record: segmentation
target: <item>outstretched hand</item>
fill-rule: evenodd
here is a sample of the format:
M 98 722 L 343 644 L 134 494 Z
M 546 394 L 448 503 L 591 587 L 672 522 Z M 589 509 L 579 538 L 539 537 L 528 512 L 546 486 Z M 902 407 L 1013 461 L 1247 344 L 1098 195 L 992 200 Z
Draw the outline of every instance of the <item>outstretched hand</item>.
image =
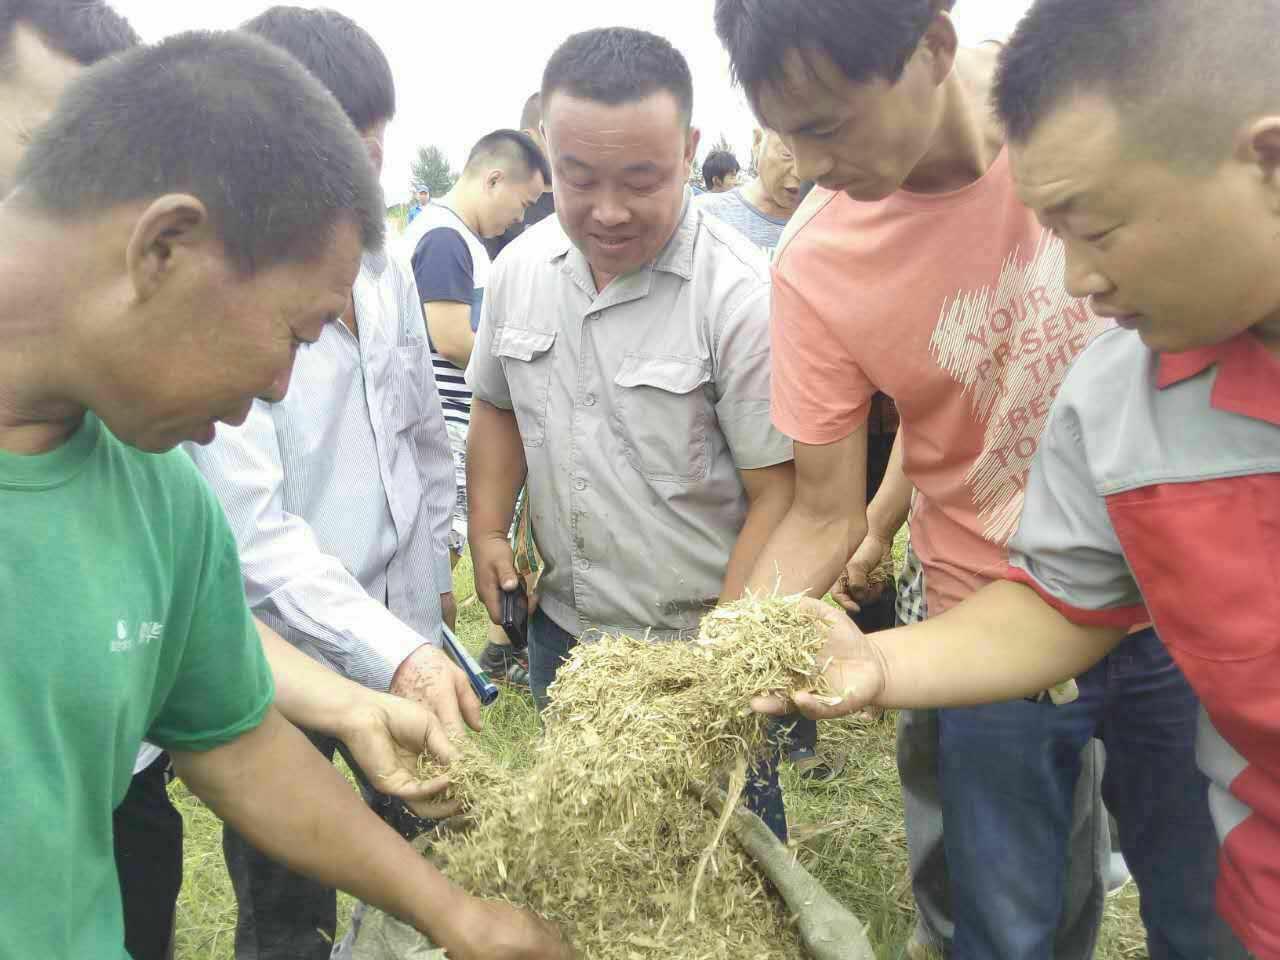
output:
M 780 697 L 759 697 L 752 701 L 752 708 L 758 712 L 773 715 L 785 715 L 795 709 L 811 719 L 830 719 L 848 715 L 874 704 L 885 688 L 886 670 L 882 653 L 870 638 L 861 633 L 843 612 L 821 601 L 806 599 L 800 602 L 810 611 L 820 616 L 829 629 L 827 641 L 817 658 L 824 678 L 833 696 L 805 690 L 794 694 L 790 702 Z

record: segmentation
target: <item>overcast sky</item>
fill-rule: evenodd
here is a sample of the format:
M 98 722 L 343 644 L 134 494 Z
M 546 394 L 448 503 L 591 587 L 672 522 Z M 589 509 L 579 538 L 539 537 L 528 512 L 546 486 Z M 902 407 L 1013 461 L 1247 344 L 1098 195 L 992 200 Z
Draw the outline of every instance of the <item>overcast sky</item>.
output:
M 694 123 L 703 130 L 704 150 L 723 132 L 737 148 L 739 159 L 745 163 L 753 121 L 742 95 L 730 86 L 726 57 L 713 31 L 713 0 L 505 0 L 405 3 L 396 0 L 332 0 L 323 4 L 351 16 L 377 39 L 390 61 L 396 84 L 399 112 L 387 135 L 383 181 L 389 203 L 403 199 L 408 194 L 409 166 L 418 144 L 440 144 L 456 168 L 461 166 L 472 143 L 494 128 L 517 125 L 524 99 L 540 86 L 542 67 L 556 47 L 569 33 L 600 26 L 629 25 L 667 36 L 689 59 L 695 84 Z M 188 0 L 112 0 L 147 41 L 192 28 L 232 28 L 274 4 L 261 0 L 222 0 L 209 6 Z M 958 0 L 955 16 L 965 43 L 1009 32 L 1031 0 Z

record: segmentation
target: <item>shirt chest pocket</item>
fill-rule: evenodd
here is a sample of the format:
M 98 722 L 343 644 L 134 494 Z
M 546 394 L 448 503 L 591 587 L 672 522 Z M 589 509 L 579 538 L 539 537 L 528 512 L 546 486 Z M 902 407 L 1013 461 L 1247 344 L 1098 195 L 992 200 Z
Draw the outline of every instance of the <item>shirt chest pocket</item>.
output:
M 1280 473 L 1147 488 L 1109 498 L 1108 511 L 1158 631 L 1167 644 L 1204 662 L 1246 661 L 1272 654 L 1280 647 L 1280 497 Z
M 712 404 L 704 387 L 710 380 L 709 364 L 703 358 L 630 353 L 625 356 L 614 380 L 616 428 L 630 465 L 649 480 L 688 483 L 704 479 L 709 469 L 709 431 L 713 416 Z
M 523 444 L 528 447 L 539 447 L 544 443 L 552 366 L 551 349 L 555 340 L 555 331 L 537 331 L 505 325 L 499 332 L 493 345 L 493 353 L 502 362 L 514 413 L 517 419 Z

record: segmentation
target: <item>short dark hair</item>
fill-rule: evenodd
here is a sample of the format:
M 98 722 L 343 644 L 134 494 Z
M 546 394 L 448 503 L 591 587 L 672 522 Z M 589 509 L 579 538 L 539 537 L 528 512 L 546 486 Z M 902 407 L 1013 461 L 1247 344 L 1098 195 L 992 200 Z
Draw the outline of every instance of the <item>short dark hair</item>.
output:
M 703 162 L 702 171 L 704 185 L 710 189 L 715 179 L 721 179 L 740 170 L 740 165 L 733 153 L 723 150 L 717 150 L 711 152 Z
M 296 60 L 265 41 L 234 31 L 185 33 L 104 62 L 73 82 L 23 155 L 17 172 L 15 202 L 48 217 L 74 219 L 171 193 L 190 193 L 203 203 L 233 265 L 245 274 L 280 262 L 309 260 L 323 253 L 337 224 L 347 217 L 360 227 L 365 248 L 380 249 L 384 232 L 382 198 L 366 148 L 334 98 Z
M 540 92 L 535 92 L 526 101 L 521 113 L 520 126 L 522 130 L 537 130 L 542 120 L 542 96 Z
M 952 9 L 955 0 L 729 0 L 716 0 L 714 17 L 717 34 L 729 53 L 731 75 L 753 101 L 761 87 L 783 83 L 785 58 L 792 49 L 806 59 L 815 53 L 825 55 L 854 84 L 879 79 L 895 84 L 938 11 Z
M 505 169 L 521 170 L 527 178 L 535 172 L 540 173 L 546 183 L 552 182 L 549 164 L 534 140 L 526 133 L 511 129 L 498 129 L 484 136 L 473 146 L 463 171 L 474 173 L 487 164 L 497 163 Z
M 633 103 L 662 91 L 670 92 L 676 99 L 686 123 L 692 119 L 693 87 L 689 66 L 683 55 L 664 38 L 638 29 L 614 27 L 591 30 L 571 35 L 553 54 L 544 71 L 541 93 L 543 104 L 549 104 L 552 94 L 560 90 L 577 97 L 611 105 Z
M 370 34 L 345 15 L 329 9 L 314 9 L 280 5 L 271 8 L 243 24 L 240 28 L 279 46 L 297 59 L 336 97 L 357 130 L 363 131 L 394 116 L 396 108 L 395 92 L 391 69 L 383 52 Z
M 25 22 L 37 31 L 49 47 L 85 66 L 138 46 L 141 40 L 128 21 L 101 0 L 0 0 L 0 65 L 8 61 L 14 28 L 20 22 Z
M 1280 78 L 1268 65 L 1274 60 L 1276 36 L 1280 34 L 1280 0 L 1217 0 L 1210 4 L 1171 0 L 1038 0 L 1025 16 L 1000 56 L 993 91 L 994 104 L 1012 142 L 1026 142 L 1042 120 L 1069 96 L 1100 93 L 1124 114 L 1126 137 L 1134 144 L 1155 148 L 1163 158 L 1198 166 L 1219 161 L 1242 123 L 1265 112 L 1280 112 Z

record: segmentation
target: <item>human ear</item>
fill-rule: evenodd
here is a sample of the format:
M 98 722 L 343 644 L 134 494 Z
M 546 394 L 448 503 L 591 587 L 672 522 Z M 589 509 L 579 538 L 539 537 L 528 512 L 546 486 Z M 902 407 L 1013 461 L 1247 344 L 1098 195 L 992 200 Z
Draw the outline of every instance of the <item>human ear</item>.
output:
M 156 295 L 177 273 L 193 261 L 193 255 L 204 249 L 214 240 L 206 207 L 194 196 L 183 194 L 171 194 L 157 198 L 141 214 L 135 223 L 126 251 L 126 264 L 135 293 L 141 302 Z
M 1254 120 L 1243 133 L 1238 152 L 1243 154 L 1242 159 L 1256 167 L 1261 181 L 1271 194 L 1273 209 L 1280 214 L 1280 116 L 1267 116 Z
M 690 127 L 686 140 L 686 146 L 684 159 L 686 167 L 692 165 L 696 156 L 698 146 L 700 142 L 701 132 L 697 127 Z
M 929 55 L 929 66 L 934 84 L 939 86 L 952 71 L 959 48 L 959 38 L 950 15 L 945 9 L 940 9 L 929 24 L 917 50 L 917 54 L 923 52 Z

